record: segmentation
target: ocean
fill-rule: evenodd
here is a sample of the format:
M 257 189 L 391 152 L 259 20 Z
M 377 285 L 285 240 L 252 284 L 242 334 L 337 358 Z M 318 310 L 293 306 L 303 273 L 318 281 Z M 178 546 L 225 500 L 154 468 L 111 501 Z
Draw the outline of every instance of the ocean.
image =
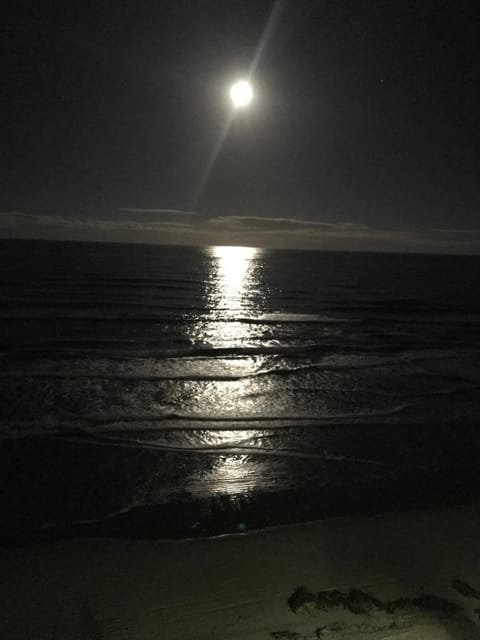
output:
M 184 247 L 4 240 L 0 242 L 0 542 L 9 546 L 37 540 L 89 536 L 162 539 L 214 535 L 360 512 L 370 513 L 465 500 L 480 493 L 480 257 L 268 250 L 245 247 Z

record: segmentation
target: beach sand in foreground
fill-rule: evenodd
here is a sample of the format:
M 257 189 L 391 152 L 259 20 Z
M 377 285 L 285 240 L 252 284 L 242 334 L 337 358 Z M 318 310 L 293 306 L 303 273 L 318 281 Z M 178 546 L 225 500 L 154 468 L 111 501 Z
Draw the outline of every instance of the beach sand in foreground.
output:
M 478 503 L 468 506 L 364 517 L 330 519 L 320 522 L 226 537 L 172 542 L 128 542 L 116 540 L 74 540 L 1 551 L 1 589 L 2 611 L 0 631 L 1 638 L 48 640 L 87 639 L 174 640 L 199 639 L 300 640 L 304 638 L 431 638 L 480 639 L 480 507 Z

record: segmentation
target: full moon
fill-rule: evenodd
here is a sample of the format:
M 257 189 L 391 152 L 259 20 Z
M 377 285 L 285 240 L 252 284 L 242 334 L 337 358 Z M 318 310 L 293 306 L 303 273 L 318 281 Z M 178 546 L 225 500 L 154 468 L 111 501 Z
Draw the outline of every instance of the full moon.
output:
M 230 90 L 230 96 L 232 101 L 235 108 L 241 108 L 247 106 L 251 101 L 253 97 L 253 93 L 251 85 L 245 80 L 240 80 L 233 84 Z

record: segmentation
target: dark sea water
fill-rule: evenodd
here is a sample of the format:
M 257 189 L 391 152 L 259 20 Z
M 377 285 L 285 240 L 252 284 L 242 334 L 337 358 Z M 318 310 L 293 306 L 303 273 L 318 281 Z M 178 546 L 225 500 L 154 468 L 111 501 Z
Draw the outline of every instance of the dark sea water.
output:
M 147 537 L 206 535 L 360 511 L 370 512 L 463 499 L 480 492 L 480 257 L 276 251 L 234 247 L 185 248 L 129 245 L 0 241 L 0 467 L 0 534 L 6 544 L 52 536 L 101 535 Z

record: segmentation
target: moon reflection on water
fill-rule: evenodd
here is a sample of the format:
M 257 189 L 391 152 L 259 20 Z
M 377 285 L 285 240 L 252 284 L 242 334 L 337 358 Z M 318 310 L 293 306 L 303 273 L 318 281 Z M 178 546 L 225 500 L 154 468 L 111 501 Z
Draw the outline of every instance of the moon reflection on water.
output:
M 214 321 L 209 327 L 211 333 L 210 339 L 220 344 L 228 344 L 234 347 L 242 346 L 249 337 L 251 325 L 241 320 L 261 311 L 255 305 L 252 294 L 257 288 L 256 258 L 262 251 L 254 247 L 232 246 L 215 246 L 208 249 L 212 261 L 212 276 L 209 297 L 209 305 Z M 232 454 L 224 453 L 220 455 L 207 481 L 214 493 L 243 493 L 255 487 L 263 465 L 259 466 L 251 455 L 237 452 Z M 215 442 L 217 446 L 233 447 L 244 439 L 251 440 L 260 435 L 259 431 L 222 430 L 221 432 L 210 431 L 207 438 Z M 230 411 L 241 410 L 245 404 L 245 392 L 249 380 L 238 380 L 233 389 L 227 384 L 225 389 L 228 395 L 224 400 Z M 244 359 L 246 373 L 252 366 L 249 358 Z M 238 374 L 238 357 L 234 361 L 235 370 Z M 218 412 L 220 407 L 216 406 L 211 413 Z M 211 397 L 219 400 L 218 394 Z

